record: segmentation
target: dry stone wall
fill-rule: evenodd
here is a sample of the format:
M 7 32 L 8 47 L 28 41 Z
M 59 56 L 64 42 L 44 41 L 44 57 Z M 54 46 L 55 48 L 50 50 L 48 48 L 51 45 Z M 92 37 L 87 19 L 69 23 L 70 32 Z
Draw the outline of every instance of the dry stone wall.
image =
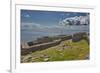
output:
M 47 49 L 47 48 L 55 46 L 59 44 L 63 41 L 67 40 L 72 39 L 72 42 L 76 42 L 81 40 L 82 39 L 87 39 L 85 40 L 89 41 L 89 37 L 88 39 L 87 36 L 88 38 L 87 33 L 83 32 L 84 33 L 78 33 L 71 35 L 67 36 L 63 36 L 62 38 L 62 36 L 58 38 L 58 36 L 56 40 L 56 38 L 52 40 L 52 39 L 47 37 L 39 38 L 38 41 L 32 42 L 33 41 L 25 43 L 21 45 L 21 55 L 24 55 L 29 53 L 32 52 L 39 50 Z

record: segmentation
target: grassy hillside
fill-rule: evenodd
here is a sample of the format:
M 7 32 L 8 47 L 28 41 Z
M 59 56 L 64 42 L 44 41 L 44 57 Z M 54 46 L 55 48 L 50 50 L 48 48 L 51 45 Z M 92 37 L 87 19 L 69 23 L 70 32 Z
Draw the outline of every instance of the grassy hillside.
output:
M 49 48 L 41 51 L 31 52 L 31 53 L 27 55 L 21 56 L 21 62 L 23 63 L 36 62 L 40 62 L 55 61 L 61 61 L 76 60 L 82 60 L 89 59 L 89 45 L 86 40 L 82 40 L 78 42 L 73 42 L 70 40 L 66 41 L 64 41 L 59 44 L 59 45 L 52 47 Z

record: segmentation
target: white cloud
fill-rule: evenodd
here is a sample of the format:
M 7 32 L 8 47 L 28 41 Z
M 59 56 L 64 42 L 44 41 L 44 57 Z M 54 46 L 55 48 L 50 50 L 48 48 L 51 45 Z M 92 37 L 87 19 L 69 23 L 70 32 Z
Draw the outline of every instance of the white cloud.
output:
M 43 27 L 39 24 L 31 22 L 33 23 L 23 22 L 21 24 L 21 29 L 25 29 L 29 30 L 34 29 L 41 28 Z
M 78 25 L 89 24 L 89 16 L 88 15 L 86 16 L 78 16 L 62 19 L 64 20 L 60 20 L 59 25 L 50 25 L 50 26 L 36 23 L 34 22 L 30 23 L 26 22 L 28 23 L 24 22 L 22 22 L 21 25 L 21 29 L 27 31 L 32 31 L 32 33 L 35 32 L 40 32 L 40 31 L 44 32 L 48 31 L 46 32 L 57 32 L 61 30 L 66 30 L 64 31 L 71 30 L 87 30 L 88 28 L 88 26 L 80 26 L 82 27 L 78 26 L 80 27 L 76 26 L 76 25 L 79 20 L 80 22 L 80 24 Z M 70 20 L 70 22 L 75 26 L 70 26 L 68 20 Z M 66 26 L 68 27 L 65 27 Z
M 66 18 L 61 21 L 59 21 L 59 25 L 63 26 L 72 24 L 73 25 L 85 25 L 85 24 L 89 25 L 89 15 L 85 16 L 78 16 Z
M 24 17 L 29 18 L 31 16 L 29 14 L 25 14 Z

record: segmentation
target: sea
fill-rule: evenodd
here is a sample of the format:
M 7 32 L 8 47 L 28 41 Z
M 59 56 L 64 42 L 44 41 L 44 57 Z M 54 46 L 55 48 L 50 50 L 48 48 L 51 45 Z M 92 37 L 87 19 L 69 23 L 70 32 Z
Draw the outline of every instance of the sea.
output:
M 45 28 L 41 27 L 43 28 L 39 27 L 26 27 L 22 26 L 21 29 L 20 33 L 21 31 L 21 42 L 27 42 L 37 40 L 35 39 L 40 38 L 46 36 L 50 36 L 63 35 L 71 35 L 75 33 L 81 32 L 85 32 L 89 33 L 89 25 L 85 26 L 87 25 L 82 26 L 83 25 L 78 26 L 74 26 L 62 27 L 61 28 L 59 27 L 43 27 Z

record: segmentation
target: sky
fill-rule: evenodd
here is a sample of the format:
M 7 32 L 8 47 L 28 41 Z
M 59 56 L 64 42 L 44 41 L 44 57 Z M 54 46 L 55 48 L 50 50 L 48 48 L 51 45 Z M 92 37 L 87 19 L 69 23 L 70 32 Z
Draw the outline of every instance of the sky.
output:
M 21 23 L 34 23 L 48 26 L 57 25 L 59 24 L 59 21 L 63 20 L 63 19 L 77 16 L 85 16 L 89 13 L 84 13 L 80 12 L 82 13 L 76 12 L 63 12 L 49 11 L 44 11 L 30 10 L 21 10 Z
M 88 21 L 89 17 L 88 19 L 89 15 L 88 17 L 89 14 L 88 13 L 70 12 L 64 12 L 48 11 L 44 11 L 28 10 L 21 10 L 21 41 L 25 42 L 27 41 L 36 40 L 38 38 L 45 36 L 59 35 L 62 34 L 62 35 L 65 34 L 69 34 L 67 35 L 72 34 L 78 32 L 87 32 L 89 31 L 89 27 L 87 26 L 65 26 L 66 23 L 68 23 L 67 20 L 71 20 L 73 23 L 73 24 L 77 23 L 78 20 L 81 21 L 82 24 L 87 23 L 89 20 Z

